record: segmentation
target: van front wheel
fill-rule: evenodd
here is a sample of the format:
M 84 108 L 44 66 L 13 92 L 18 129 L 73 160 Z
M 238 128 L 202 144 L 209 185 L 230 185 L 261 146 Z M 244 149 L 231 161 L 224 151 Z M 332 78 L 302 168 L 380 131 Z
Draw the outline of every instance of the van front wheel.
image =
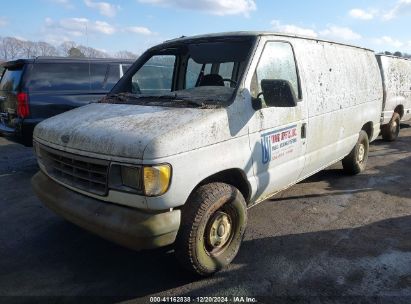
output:
M 389 123 L 382 126 L 381 131 L 382 138 L 386 141 L 395 141 L 397 138 L 399 134 L 400 130 L 400 116 L 399 114 L 395 112 L 392 118 Z
M 184 267 L 193 272 L 202 276 L 211 275 L 229 264 L 237 254 L 240 247 L 247 222 L 247 209 L 245 199 L 237 188 L 224 183 L 211 183 L 199 187 L 190 197 L 188 201 L 183 208 L 182 213 L 181 226 L 176 240 L 175 247 L 176 257 Z
M 369 141 L 367 133 L 363 129 L 359 134 L 358 140 L 355 146 L 352 150 L 342 161 L 343 168 L 345 172 L 352 175 L 359 174 L 365 170 L 368 158 L 369 146 Z

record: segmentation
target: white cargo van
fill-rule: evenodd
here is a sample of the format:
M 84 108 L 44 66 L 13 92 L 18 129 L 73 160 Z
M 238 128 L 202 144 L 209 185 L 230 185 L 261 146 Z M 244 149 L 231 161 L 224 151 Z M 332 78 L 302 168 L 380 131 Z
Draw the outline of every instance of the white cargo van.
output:
M 284 189 L 340 160 L 348 174 L 362 173 L 366 166 L 369 142 L 378 137 L 383 96 L 380 72 L 375 54 L 370 50 L 338 43 L 283 34 L 239 32 L 192 37 L 172 40 L 151 48 L 141 56 L 103 101 L 48 119 L 37 126 L 34 133 L 35 149 L 41 171 L 33 177 L 32 182 L 35 192 L 48 207 L 72 222 L 103 237 L 133 249 L 145 249 L 174 244 L 176 256 L 185 267 L 201 275 L 211 274 L 230 263 L 238 252 L 247 221 L 247 209 Z M 144 74 L 154 66 L 161 70 L 157 78 Z
M 379 64 L 383 81 L 384 95 L 382 118 L 381 134 L 384 140 L 393 141 L 398 137 L 400 129 L 400 121 L 406 121 L 411 119 L 411 60 L 392 56 L 382 55 L 377 55 L 377 59 Z

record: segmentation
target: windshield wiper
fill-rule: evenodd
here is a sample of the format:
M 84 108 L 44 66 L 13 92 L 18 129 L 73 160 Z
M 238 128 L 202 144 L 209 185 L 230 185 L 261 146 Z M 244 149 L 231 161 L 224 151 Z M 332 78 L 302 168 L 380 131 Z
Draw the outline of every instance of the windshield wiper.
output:
M 123 93 L 115 94 L 110 94 L 110 93 L 108 94 L 98 101 L 100 103 L 110 103 L 118 101 L 124 103 L 125 103 L 131 99 L 138 99 L 138 96 L 130 93 L 127 93 L 127 95 Z
M 198 103 L 186 98 L 177 96 L 177 94 L 157 95 L 145 95 L 129 93 L 120 93 L 116 94 L 109 94 L 99 101 L 99 103 L 122 103 L 127 104 L 125 103 L 149 104 L 153 103 L 166 104 L 168 105 L 172 103 L 177 103 L 181 105 L 193 106 L 198 107 L 202 107 L 205 105 L 202 103 Z M 150 101 L 145 100 L 150 98 Z
M 205 106 L 202 102 L 201 104 L 188 99 L 186 99 L 180 98 L 173 101 L 177 102 L 190 106 L 200 107 L 204 107 Z

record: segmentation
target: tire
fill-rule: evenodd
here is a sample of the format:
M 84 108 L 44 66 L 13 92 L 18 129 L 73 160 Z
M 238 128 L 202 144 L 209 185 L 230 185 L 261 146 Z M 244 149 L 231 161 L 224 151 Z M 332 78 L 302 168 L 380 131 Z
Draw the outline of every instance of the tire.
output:
M 367 133 L 363 129 L 359 134 L 358 140 L 355 146 L 352 150 L 342 161 L 343 168 L 345 172 L 351 175 L 355 175 L 360 173 L 365 170 L 368 158 L 369 146 L 369 141 Z
M 201 186 L 195 190 L 183 208 L 182 212 L 181 227 L 175 243 L 175 254 L 181 265 L 190 271 L 201 276 L 208 276 L 220 270 L 229 264 L 235 257 L 239 250 L 245 230 L 247 222 L 247 206 L 244 198 L 237 188 L 227 184 L 221 183 L 212 183 Z
M 400 130 L 400 116 L 398 113 L 394 113 L 389 123 L 382 126 L 381 128 L 381 132 L 382 138 L 386 141 L 395 141 L 398 137 Z

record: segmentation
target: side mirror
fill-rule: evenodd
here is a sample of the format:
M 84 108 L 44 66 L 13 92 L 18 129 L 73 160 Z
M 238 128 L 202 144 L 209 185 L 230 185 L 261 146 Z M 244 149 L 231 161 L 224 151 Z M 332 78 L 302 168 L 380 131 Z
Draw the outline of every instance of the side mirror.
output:
M 293 107 L 297 106 L 297 99 L 295 95 L 294 91 L 290 82 L 286 80 L 274 79 L 275 80 L 267 79 L 263 79 L 261 82 L 262 94 L 264 98 L 266 105 L 270 107 Z
M 261 110 L 263 108 L 262 101 L 259 96 L 260 96 L 260 93 L 258 97 L 255 97 L 257 98 L 252 97 L 252 108 L 256 111 Z

